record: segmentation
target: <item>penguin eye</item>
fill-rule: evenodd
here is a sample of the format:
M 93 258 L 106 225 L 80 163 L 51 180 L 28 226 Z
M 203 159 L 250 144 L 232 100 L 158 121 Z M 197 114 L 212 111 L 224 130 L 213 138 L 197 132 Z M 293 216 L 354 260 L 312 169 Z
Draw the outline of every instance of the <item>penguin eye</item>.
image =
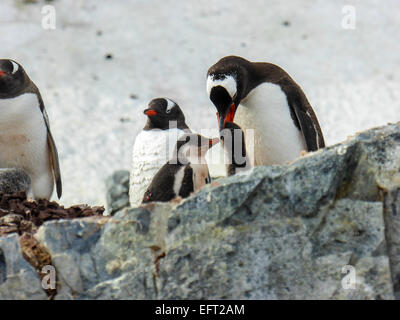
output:
M 10 74 L 15 74 L 17 72 L 19 68 L 18 64 L 14 63 L 16 62 L 11 61 L 13 68 L 12 73 Z
M 166 109 L 166 113 L 169 114 L 171 111 L 171 109 Z

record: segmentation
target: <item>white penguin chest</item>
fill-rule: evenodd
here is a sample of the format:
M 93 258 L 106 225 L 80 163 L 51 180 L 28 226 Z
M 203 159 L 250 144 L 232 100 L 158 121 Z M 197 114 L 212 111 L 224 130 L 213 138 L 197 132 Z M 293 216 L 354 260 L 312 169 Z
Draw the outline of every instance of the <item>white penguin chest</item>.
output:
M 154 164 L 162 166 L 171 158 L 177 141 L 180 136 L 184 134 L 184 131 L 179 129 L 173 128 L 175 129 L 163 130 L 152 130 L 144 131 L 140 132 L 135 141 L 133 151 L 133 155 L 135 162 L 139 160 L 145 164 Z M 140 157 L 140 159 L 136 159 L 136 157 Z
M 11 99 L 0 99 L 0 167 L 21 167 L 26 169 L 29 173 L 33 174 L 35 170 L 31 167 L 37 162 L 43 162 L 42 158 L 47 156 L 47 131 L 42 112 L 39 107 L 39 101 L 36 94 L 31 93 L 27 93 Z
M 151 130 L 144 130 L 139 133 L 135 140 L 132 155 L 132 161 L 130 179 L 130 188 L 129 192 L 130 202 L 132 206 L 136 206 L 141 203 L 144 193 L 149 186 L 154 176 L 163 165 L 167 163 L 172 157 L 178 138 L 185 133 L 183 132 L 185 131 L 175 128 L 167 130 L 161 130 L 157 129 Z
M 252 165 L 264 165 L 283 164 L 287 161 L 291 161 L 299 157 L 302 150 L 306 150 L 305 140 L 301 131 L 297 129 L 291 117 L 286 95 L 279 86 L 271 83 L 263 83 L 251 91 L 245 99 L 238 106 L 234 121 L 243 129 L 245 136 L 247 153 L 250 159 Z

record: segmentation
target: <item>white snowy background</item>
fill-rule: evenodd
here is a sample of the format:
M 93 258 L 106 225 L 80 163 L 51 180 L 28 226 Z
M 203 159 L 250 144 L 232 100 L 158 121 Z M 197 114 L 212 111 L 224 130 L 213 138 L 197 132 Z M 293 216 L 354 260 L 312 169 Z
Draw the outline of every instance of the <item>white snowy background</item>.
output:
M 232 0 L 221 1 L 201 0 L 58 0 L 52 1 L 0 0 L 0 57 L 14 59 L 20 62 L 41 91 L 50 118 L 52 130 L 59 150 L 64 187 L 64 193 L 61 202 L 67 205 L 79 203 L 105 204 L 105 178 L 117 169 L 129 169 L 131 152 L 135 136 L 144 125 L 145 117 L 141 112 L 153 97 L 167 96 L 177 101 L 183 109 L 190 127 L 196 130 L 216 127 L 215 109 L 206 96 L 205 79 L 207 69 L 221 57 L 233 54 L 255 61 L 266 61 L 281 65 L 301 86 L 318 116 L 328 145 L 339 142 L 358 131 L 400 120 L 400 0 L 360 0 L 348 1 L 306 0 L 302 1 Z M 56 30 L 42 29 L 42 7 L 49 4 L 56 8 Z M 356 16 L 355 30 L 342 27 L 345 5 L 354 5 Z

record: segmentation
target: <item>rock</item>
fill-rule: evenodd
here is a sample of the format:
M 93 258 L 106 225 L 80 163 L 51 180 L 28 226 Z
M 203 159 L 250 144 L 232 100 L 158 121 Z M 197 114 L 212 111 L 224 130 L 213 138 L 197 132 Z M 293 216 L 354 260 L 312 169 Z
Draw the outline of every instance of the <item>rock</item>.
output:
M 400 210 L 400 193 L 399 180 L 395 186 L 386 185 L 385 188 L 382 184 L 382 193 L 384 200 L 384 214 L 386 229 L 386 236 L 387 244 L 390 260 L 391 272 L 391 276 L 393 284 L 394 292 L 396 299 L 400 300 Z M 400 176 L 397 172 L 397 178 Z
M 51 256 L 52 263 L 56 268 L 59 285 L 55 299 L 394 299 L 399 293 L 399 227 L 397 213 L 400 183 L 400 126 L 396 124 L 364 132 L 341 144 L 308 154 L 291 164 L 283 166 L 258 167 L 248 173 L 221 179 L 181 202 L 151 203 L 135 208 L 116 209 L 113 217 L 92 217 L 80 219 L 49 221 L 40 226 L 35 238 Z M 121 181 L 124 174 L 115 174 L 116 180 Z M 115 191 L 113 201 L 119 197 Z
M 156 298 L 152 272 L 155 267 L 154 261 L 165 251 L 165 239 L 167 220 L 166 211 L 171 211 L 168 204 L 155 207 L 152 203 L 145 207 L 120 211 L 112 218 L 95 219 L 91 218 L 76 220 L 71 223 L 67 221 L 58 221 L 47 223 L 40 228 L 36 237 L 47 249 L 50 253 L 59 278 L 70 289 L 65 297 L 83 299 L 95 298 L 102 299 L 135 299 Z
M 0 237 L 0 299 L 3 300 L 17 299 L 26 300 L 47 299 L 47 295 L 42 287 L 41 281 L 35 269 L 23 258 L 19 242 L 18 235 L 14 234 L 6 237 Z
M 57 294 L 57 298 L 71 299 L 77 297 L 82 292 L 86 291 L 100 281 L 95 260 L 92 254 L 93 249 L 103 231 L 102 226 L 108 219 L 108 217 L 96 216 L 82 219 L 66 220 L 58 220 L 47 223 L 40 228 L 34 237 L 46 248 L 52 259 L 52 262 L 56 269 L 61 295 Z
M 356 269 L 358 280 L 357 299 L 393 298 L 390 277 L 389 262 L 386 254 L 375 256 L 375 251 L 384 239 L 384 230 L 381 203 L 373 203 L 343 199 L 337 201 L 334 207 L 325 206 L 319 214 L 320 218 L 284 217 L 273 217 L 269 214 L 262 219 L 248 223 L 248 216 L 236 217 L 234 225 L 224 218 L 218 223 L 206 226 L 204 231 L 183 237 L 177 240 L 176 235 L 181 229 L 188 229 L 188 225 L 182 225 L 166 237 L 171 237 L 165 258 L 160 261 L 160 275 L 158 281 L 158 298 L 163 299 L 325 299 L 339 298 L 338 290 L 345 297 L 350 297 L 341 289 L 342 267 L 346 265 L 353 265 Z M 310 223 L 309 219 L 318 219 L 319 223 Z M 361 276 L 369 273 L 375 276 L 367 278 Z
M 106 188 L 107 190 L 106 197 L 108 212 L 111 215 L 115 214 L 119 210 L 125 207 L 129 207 L 129 175 L 130 175 L 129 171 L 123 170 L 119 170 L 121 171 L 117 171 L 107 178 L 106 183 Z
M 18 192 L 23 191 L 27 194 L 29 194 L 31 187 L 31 181 L 30 177 L 26 172 L 21 169 L 11 168 L 2 168 L 0 171 L 0 192 L 10 194 Z

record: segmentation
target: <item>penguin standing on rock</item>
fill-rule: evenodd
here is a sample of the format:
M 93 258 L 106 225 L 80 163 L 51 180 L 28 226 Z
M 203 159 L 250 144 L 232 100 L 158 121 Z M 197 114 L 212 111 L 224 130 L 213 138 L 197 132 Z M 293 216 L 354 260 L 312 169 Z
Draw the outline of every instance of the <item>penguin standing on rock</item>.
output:
M 207 89 L 208 95 L 218 111 L 219 130 L 225 128 L 227 122 L 235 122 L 244 130 L 245 134 L 247 147 L 252 147 L 253 141 L 250 141 L 246 133 L 248 129 L 254 129 L 254 150 L 248 154 L 252 165 L 263 165 L 282 164 L 287 161 L 291 161 L 299 157 L 302 151 L 314 151 L 325 146 L 323 135 L 316 116 L 303 91 L 285 71 L 278 66 L 269 63 L 251 62 L 236 56 L 229 56 L 223 58 L 209 69 L 207 75 Z
M 157 172 L 172 156 L 174 148 L 179 137 L 186 133 L 190 133 L 191 131 L 185 122 L 185 118 L 183 113 L 179 106 L 173 100 L 166 98 L 156 98 L 149 102 L 148 108 L 143 111 L 147 117 L 147 121 L 145 126 L 141 132 L 136 137 L 133 149 L 130 178 L 129 199 L 132 207 L 140 205 L 142 201 L 144 192 L 147 190 L 154 176 Z
M 50 130 L 49 121 L 40 92 L 36 86 L 30 79 L 20 64 L 13 60 L 1 59 L 0 64 L 0 168 L 16 168 L 21 169 L 27 173 L 31 180 L 31 194 L 27 196 L 32 196 L 36 199 L 49 199 L 52 194 L 55 182 L 59 199 L 62 194 L 62 183 L 57 149 Z
M 144 194 L 142 203 L 157 201 L 160 202 L 166 202 L 178 197 L 184 198 L 188 197 L 191 193 L 196 192 L 201 189 L 204 185 L 211 182 L 207 164 L 205 158 L 207 151 L 214 145 L 219 142 L 219 138 L 209 139 L 197 134 L 185 134 L 177 141 L 173 156 L 157 173 L 154 177 L 150 185 Z

